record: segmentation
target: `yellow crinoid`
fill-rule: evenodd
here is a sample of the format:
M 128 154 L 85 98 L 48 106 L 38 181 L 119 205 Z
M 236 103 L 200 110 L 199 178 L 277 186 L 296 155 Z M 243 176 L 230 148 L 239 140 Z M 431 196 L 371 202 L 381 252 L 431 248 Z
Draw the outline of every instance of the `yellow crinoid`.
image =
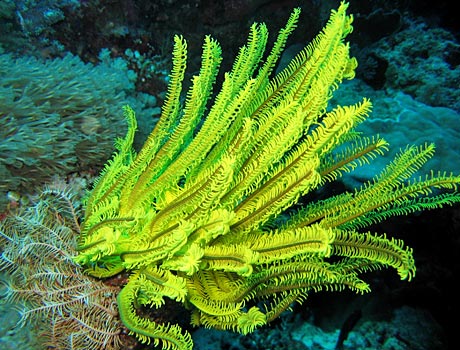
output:
M 343 79 L 353 79 L 357 61 L 349 56 L 349 45 L 343 40 L 352 30 L 352 16 L 346 14 L 347 4 L 343 2 L 332 15 L 321 33 L 278 74 L 272 74 L 289 34 L 295 29 L 300 10 L 295 8 L 286 25 L 280 32 L 270 52 L 264 56 L 268 33 L 265 24 L 252 24 L 247 44 L 240 49 L 231 70 L 224 75 L 221 89 L 214 96 L 213 89 L 221 59 L 220 45 L 210 37 L 204 39 L 201 70 L 193 79 L 184 101 L 181 97 L 187 54 L 185 39 L 175 36 L 171 78 L 161 117 L 141 150 L 137 154 L 131 149 L 136 126 L 134 112 L 127 106 L 124 112 L 129 125 L 126 138 L 117 141 L 117 152 L 108 163 L 88 198 L 76 261 L 86 266 L 88 274 L 103 278 L 127 270 L 132 274 L 117 298 L 122 321 L 140 341 L 161 344 L 164 349 L 192 349 L 192 341 L 189 334 L 176 325 L 156 323 L 138 315 L 137 307 L 160 308 L 166 297 L 182 303 L 191 311 L 193 325 L 233 330 L 245 334 L 271 321 L 296 301 L 303 301 L 312 291 L 349 289 L 365 293 L 370 287 L 359 277 L 362 272 L 389 266 L 396 269 L 402 279 L 411 279 L 416 271 L 411 250 L 401 241 L 365 231 L 366 226 L 392 216 L 460 201 L 457 187 L 460 177 L 436 172 L 424 178 L 413 178 L 413 174 L 433 155 L 434 145 L 408 146 L 375 178 L 354 191 L 336 195 L 324 200 L 313 200 L 299 210 L 290 209 L 300 197 L 311 193 L 358 166 L 367 163 L 387 149 L 387 144 L 380 136 L 364 137 L 353 130 L 365 119 L 371 108 L 371 102 L 365 99 L 353 106 L 338 106 L 327 112 L 327 105 L 333 91 Z

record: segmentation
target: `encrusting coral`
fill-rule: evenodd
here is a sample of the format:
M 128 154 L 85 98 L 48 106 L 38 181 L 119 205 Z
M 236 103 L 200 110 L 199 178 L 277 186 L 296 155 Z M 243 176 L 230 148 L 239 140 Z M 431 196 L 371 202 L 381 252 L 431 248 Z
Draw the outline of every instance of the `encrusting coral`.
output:
M 295 9 L 268 54 L 264 56 L 268 33 L 265 24 L 253 24 L 247 44 L 241 48 L 231 70 L 225 73 L 220 91 L 214 95 L 213 88 L 221 59 L 220 45 L 209 36 L 204 39 L 201 71 L 194 77 L 184 101 L 181 97 L 187 54 L 187 43 L 180 35 L 175 37 L 171 78 L 161 117 L 141 150 L 136 154 L 132 147 L 136 126 L 134 111 L 129 106 L 124 109 L 128 127 L 126 138 L 117 140 L 117 152 L 108 163 L 85 202 L 85 211 L 74 261 L 86 268 L 86 272 L 93 277 L 106 278 L 128 270 L 130 277 L 117 296 L 120 320 L 141 342 L 159 345 L 166 349 L 193 349 L 191 335 L 174 324 L 160 324 L 142 315 L 141 309 L 160 309 L 167 298 L 184 304 L 192 313 L 192 325 L 226 329 L 246 334 L 275 319 L 295 302 L 302 302 L 313 292 L 350 289 L 359 293 L 369 292 L 369 285 L 359 277 L 365 272 L 388 267 L 394 267 L 401 278 L 411 280 L 416 272 L 412 250 L 400 240 L 365 231 L 367 227 L 388 217 L 460 202 L 457 188 L 460 176 L 432 172 L 423 178 L 413 174 L 434 154 L 434 145 L 408 146 L 370 182 L 351 192 L 346 192 L 315 201 L 315 191 L 357 167 L 368 163 L 387 149 L 387 142 L 379 136 L 365 137 L 354 130 L 365 119 L 371 108 L 370 100 L 364 99 L 355 105 L 328 109 L 328 101 L 342 79 L 353 79 L 357 61 L 349 56 L 349 45 L 343 40 L 352 30 L 352 16 L 346 14 L 347 3 L 342 2 L 319 35 L 279 73 L 273 76 L 272 72 L 290 34 L 295 28 L 300 11 Z M 310 201 L 299 210 L 292 207 L 306 194 Z

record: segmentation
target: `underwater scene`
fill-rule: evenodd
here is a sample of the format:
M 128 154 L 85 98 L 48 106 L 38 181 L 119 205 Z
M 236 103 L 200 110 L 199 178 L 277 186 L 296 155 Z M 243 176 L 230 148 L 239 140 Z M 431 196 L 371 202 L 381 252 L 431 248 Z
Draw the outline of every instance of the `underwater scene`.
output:
M 453 2 L 445 0 L 347 0 L 157 0 L 0 0 L 0 349 L 131 350 L 457 350 L 459 301 L 456 285 L 460 277 L 460 122 L 460 23 Z

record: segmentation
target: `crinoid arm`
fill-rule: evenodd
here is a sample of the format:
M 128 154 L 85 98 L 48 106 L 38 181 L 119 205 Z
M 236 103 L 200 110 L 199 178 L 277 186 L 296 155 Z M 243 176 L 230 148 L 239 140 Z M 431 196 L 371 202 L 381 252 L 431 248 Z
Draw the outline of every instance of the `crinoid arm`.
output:
M 163 349 L 171 349 L 192 350 L 193 344 L 190 334 L 177 325 L 168 324 L 164 325 L 151 321 L 144 317 L 137 316 L 136 306 L 145 305 L 157 308 L 163 306 L 165 296 L 183 302 L 185 298 L 185 282 L 168 271 L 162 271 L 158 269 L 149 269 L 142 272 L 137 272 L 132 274 L 128 282 L 119 294 L 117 298 L 119 309 L 120 317 L 123 323 L 140 342 L 148 344 L 153 343 L 155 347 L 161 345 Z

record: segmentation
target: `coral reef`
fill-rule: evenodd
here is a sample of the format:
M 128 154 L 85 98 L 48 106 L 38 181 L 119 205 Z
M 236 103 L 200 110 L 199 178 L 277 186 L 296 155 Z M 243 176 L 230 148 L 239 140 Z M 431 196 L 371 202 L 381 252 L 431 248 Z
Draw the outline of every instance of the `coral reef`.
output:
M 3 47 L 9 51 L 33 52 L 38 48 L 43 49 L 53 47 L 53 51 L 61 45 L 55 41 L 52 37 L 55 33 L 54 25 L 65 19 L 65 12 L 75 12 L 80 6 L 80 0 L 6 0 L 0 2 L 0 47 Z
M 78 118 L 45 107 L 47 102 L 38 98 L 34 102 L 36 110 L 16 124 L 17 119 L 3 119 L 0 148 L 0 212 L 9 198 L 14 206 L 54 172 L 63 175 L 83 168 L 94 173 L 107 158 L 113 142 L 104 134 L 119 135 L 113 130 L 120 127 L 119 107 L 127 101 L 137 112 L 140 136 L 136 144 L 141 145 L 152 125 L 150 117 L 159 113 L 150 96 L 135 93 L 133 89 L 153 94 L 160 100 L 164 99 L 165 57 L 170 48 L 171 33 L 185 32 L 193 60 L 187 65 L 191 75 L 199 70 L 198 50 L 203 34 L 214 33 L 224 47 L 224 68 L 228 68 L 244 35 L 244 24 L 278 14 L 267 26 L 276 29 L 296 3 L 292 1 L 234 0 L 225 2 L 172 0 L 107 2 L 93 1 L 6 0 L 0 2 L 0 53 L 7 51 L 17 53 L 8 57 L 6 70 L 14 66 L 13 61 L 37 62 L 37 74 L 41 69 L 47 72 L 31 85 L 40 85 L 47 82 L 48 66 L 55 63 L 43 59 L 57 57 L 54 62 L 69 58 L 67 51 L 73 52 L 77 68 L 87 61 L 88 74 L 102 66 L 111 67 L 103 78 L 91 80 L 100 88 L 105 78 L 115 72 L 126 75 L 127 67 L 135 71 L 137 78 L 129 72 L 129 84 L 119 88 L 128 100 L 112 100 L 113 109 L 105 108 L 108 114 L 93 116 L 91 107 L 88 119 L 83 112 L 76 112 Z M 380 132 L 392 146 L 390 152 L 374 161 L 371 166 L 361 167 L 341 178 L 349 189 L 368 181 L 394 157 L 397 148 L 416 142 L 436 141 L 436 157 L 428 162 L 430 168 L 458 170 L 458 111 L 459 23 L 449 1 L 353 1 L 349 6 L 356 15 L 351 41 L 362 45 L 351 49 L 359 61 L 357 77 L 367 82 L 372 88 L 355 80 L 346 83 L 347 96 L 330 101 L 332 105 L 348 105 L 365 95 L 375 102 L 374 113 L 358 129 L 366 134 Z M 458 280 L 458 212 L 444 209 L 434 212 L 434 216 L 411 215 L 376 232 L 396 232 L 416 251 L 417 277 L 412 283 L 403 286 L 396 281 L 392 286 L 396 292 L 413 290 L 406 302 L 429 308 L 449 334 L 451 344 L 457 344 L 457 330 L 451 322 L 459 312 L 455 291 L 451 287 Z M 216 334 L 222 349 L 253 348 L 331 348 L 338 336 L 306 325 L 294 339 L 288 325 L 276 323 L 272 326 L 244 337 L 223 332 L 195 332 L 205 334 L 205 340 L 192 334 L 197 347 L 208 350 L 211 334 Z M 417 346 L 417 340 L 406 332 L 425 332 L 416 326 L 424 316 L 419 313 L 414 322 L 400 321 L 390 325 L 369 322 L 351 334 L 345 348 L 397 349 Z M 303 16 L 297 36 L 291 36 L 291 41 L 298 42 L 313 35 L 338 1 L 302 1 Z M 5 224 L 25 228 L 17 221 L 22 215 L 12 218 L 0 213 L 1 229 L 15 240 L 2 239 L 0 251 L 18 252 L 30 232 L 14 232 Z M 177 311 L 167 303 L 157 310 L 143 306 L 136 311 L 158 323 L 177 322 Z M 36 339 L 18 346 L 6 344 L 2 335 L 18 332 L 7 328 L 16 319 L 11 306 L 3 315 L 0 346 L 7 349 L 28 348 Z M 0 102 L 6 96 L 14 96 L 14 100 L 31 105 L 25 97 L 28 92 L 26 79 L 13 95 L 0 85 Z M 15 295 L 21 302 L 28 298 L 44 305 L 54 302 L 54 295 L 44 293 L 37 299 L 29 292 Z M 314 299 L 308 305 L 317 305 L 316 314 L 330 319 L 331 302 Z M 10 272 L 19 271 L 10 281 L 23 274 L 34 275 L 33 265 L 27 270 L 20 259 L 6 269 Z M 91 139 L 86 150 L 75 147 L 73 153 L 62 143 L 62 134 L 70 147 L 76 146 L 74 137 L 81 137 L 80 141 Z M 389 280 L 388 275 L 367 275 L 374 291 L 381 288 L 382 279 Z M 42 204 L 26 209 L 24 220 L 31 221 L 35 208 L 46 207 L 51 198 L 46 195 Z M 54 339 L 58 347 L 70 348 L 66 337 Z M 456 230 L 444 226 L 455 214 L 457 218 Z M 59 95 L 60 91 L 52 90 L 63 103 L 76 97 Z M 126 62 L 117 67 L 111 57 L 123 57 Z M 339 187 L 321 189 L 321 195 L 343 189 Z M 58 208 L 50 208 L 54 213 L 67 207 L 58 201 Z M 95 146 L 103 146 L 105 155 L 98 155 Z M 307 320 L 290 319 L 291 327 Z M 124 273 L 114 285 L 126 283 Z M 74 229 L 74 219 L 63 225 Z M 39 322 L 42 332 L 46 332 L 46 322 Z M 16 59 L 18 53 L 35 56 Z M 306 312 L 303 306 L 293 308 L 299 313 Z M 422 326 L 431 330 L 435 327 L 428 322 Z M 334 295 L 335 306 L 343 300 Z M 426 16 L 414 20 L 413 13 Z M 426 341 L 433 349 L 440 345 Z M 63 161 L 56 162 L 55 156 L 63 156 Z M 41 319 L 36 312 L 30 320 Z M 47 174 L 40 173 L 41 168 L 51 171 Z M 144 107 L 154 107 L 144 114 Z M 74 264 L 80 279 L 81 270 Z M 84 152 L 90 152 L 87 163 Z M 88 284 L 97 281 L 88 277 Z M 40 241 L 31 235 L 33 243 Z M 105 346 L 103 340 L 96 348 Z M 23 310 L 32 309 L 30 303 Z M 179 316 L 186 323 L 188 317 Z M 441 26 L 452 31 L 448 34 Z M 103 97 L 111 95 L 107 90 Z
M 343 347 L 335 347 L 339 336 L 339 330 L 319 326 L 313 319 L 305 320 L 300 317 L 299 313 L 295 314 L 286 313 L 282 315 L 280 321 L 272 327 L 244 336 L 227 332 L 216 332 L 215 330 L 199 329 L 193 335 L 196 350 L 222 350 L 226 349 L 239 350 L 269 349 L 276 350 L 329 350 L 333 349 L 354 350 L 405 350 L 409 349 L 426 350 L 446 350 L 446 345 L 440 327 L 427 312 L 417 308 L 405 306 L 396 308 L 392 311 L 388 310 L 388 314 L 377 319 L 362 321 L 351 331 L 348 337 L 344 342 Z M 381 309 L 385 309 L 384 305 L 380 304 Z
M 460 83 L 460 45 L 452 34 L 441 28 L 430 28 L 425 23 L 418 21 L 408 25 L 390 39 L 385 39 L 378 43 L 373 51 L 377 56 L 385 59 L 388 64 L 386 72 L 386 88 L 404 92 L 412 96 L 417 100 L 431 106 L 438 106 L 450 108 L 460 112 L 460 98 L 458 90 Z M 442 81 L 441 86 L 438 81 Z

